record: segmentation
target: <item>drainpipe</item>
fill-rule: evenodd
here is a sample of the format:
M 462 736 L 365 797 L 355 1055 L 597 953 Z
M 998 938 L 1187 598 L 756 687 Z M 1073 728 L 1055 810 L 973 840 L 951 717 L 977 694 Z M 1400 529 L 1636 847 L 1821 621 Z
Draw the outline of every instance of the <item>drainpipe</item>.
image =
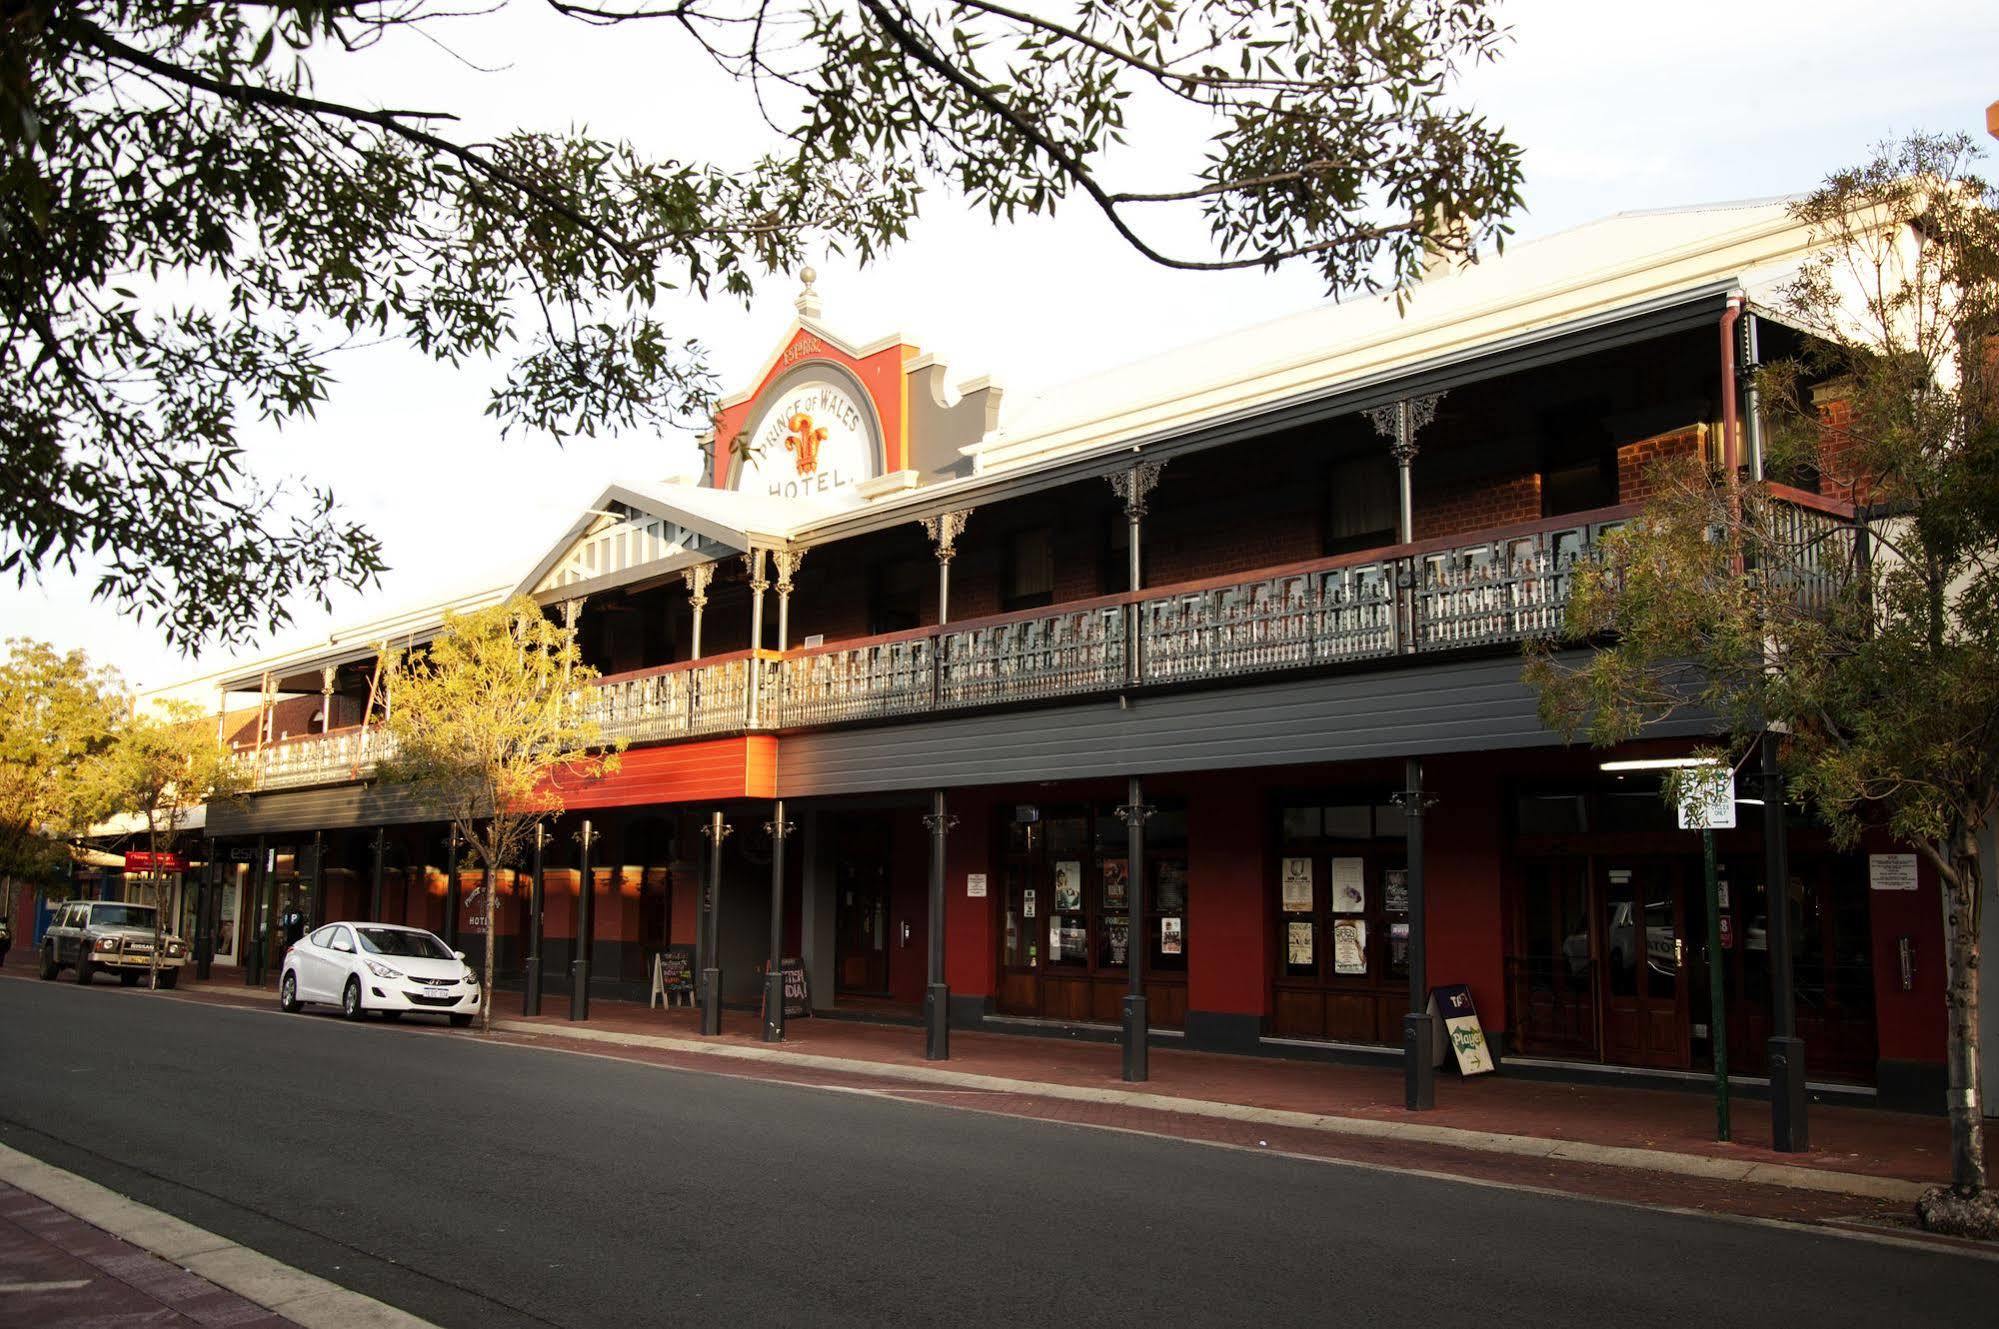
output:
M 1740 292 L 1730 294 L 1720 324 L 1720 361 L 1723 441 L 1723 464 L 1728 485 L 1732 492 L 1737 483 L 1738 451 L 1737 428 L 1738 423 L 1735 327 L 1744 310 L 1745 299 Z

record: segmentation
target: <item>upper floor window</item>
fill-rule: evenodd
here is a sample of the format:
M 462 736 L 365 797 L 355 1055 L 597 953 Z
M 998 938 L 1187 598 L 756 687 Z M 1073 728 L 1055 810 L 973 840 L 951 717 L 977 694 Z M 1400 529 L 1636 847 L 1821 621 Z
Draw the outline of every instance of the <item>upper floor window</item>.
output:
M 1324 553 L 1338 554 L 1396 544 L 1399 498 L 1397 473 L 1393 458 L 1385 449 L 1346 458 L 1332 464 L 1327 495 L 1327 517 Z
M 1003 590 L 1003 609 L 1009 611 L 1041 607 L 1053 603 L 1055 564 L 1053 529 L 1048 527 L 1034 527 L 1013 532 L 1008 538 Z
M 921 626 L 922 600 L 929 570 L 925 560 L 903 559 L 878 566 L 873 573 L 870 600 L 870 635 L 905 631 Z

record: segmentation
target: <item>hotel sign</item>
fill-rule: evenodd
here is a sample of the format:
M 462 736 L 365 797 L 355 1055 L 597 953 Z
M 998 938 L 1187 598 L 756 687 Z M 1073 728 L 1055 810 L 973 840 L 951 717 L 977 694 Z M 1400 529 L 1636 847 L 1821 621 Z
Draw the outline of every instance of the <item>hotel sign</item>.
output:
M 855 391 L 829 374 L 815 374 L 788 381 L 765 407 L 748 432 L 747 453 L 740 464 L 736 484 L 738 490 L 787 498 L 800 498 L 837 493 L 875 476 L 882 447 L 872 410 L 857 399 Z

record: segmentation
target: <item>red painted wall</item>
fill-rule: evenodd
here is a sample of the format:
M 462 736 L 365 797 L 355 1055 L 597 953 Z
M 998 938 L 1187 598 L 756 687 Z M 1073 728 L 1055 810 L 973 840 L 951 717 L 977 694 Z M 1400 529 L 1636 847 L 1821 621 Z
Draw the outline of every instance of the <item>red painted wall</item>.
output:
M 1456 763 L 1445 757 L 1424 761 L 1424 781 L 1436 800 L 1428 811 L 1424 835 L 1428 930 L 1427 977 L 1430 988 L 1458 983 L 1469 984 L 1482 1026 L 1489 1031 L 1504 1031 L 1508 1017 L 1504 980 L 1505 920 L 1501 875 L 1506 857 L 1502 819 L 1504 777 L 1484 762 Z
M 889 920 L 888 957 L 889 987 L 896 1002 L 920 1003 L 927 980 L 929 837 L 917 809 L 899 809 L 893 816 L 889 873 Z M 902 941 L 902 927 L 907 922 L 910 932 L 907 944 Z
M 617 771 L 587 782 L 559 780 L 565 805 L 570 809 L 688 802 L 745 797 L 770 798 L 774 793 L 777 740 L 769 735 L 632 749 L 622 754 Z
M 1269 895 L 1266 885 L 1265 793 L 1253 783 L 1233 776 L 1184 781 L 1188 813 L 1188 1010 L 1255 1015 L 1267 1014 L 1271 987 Z
M 946 978 L 954 996 L 993 996 L 997 961 L 994 916 L 1002 886 L 991 859 L 991 799 L 986 790 L 969 790 L 952 793 L 948 809 L 960 820 L 947 839 L 946 920 Z M 988 897 L 968 898 L 965 891 L 968 873 L 988 873 Z

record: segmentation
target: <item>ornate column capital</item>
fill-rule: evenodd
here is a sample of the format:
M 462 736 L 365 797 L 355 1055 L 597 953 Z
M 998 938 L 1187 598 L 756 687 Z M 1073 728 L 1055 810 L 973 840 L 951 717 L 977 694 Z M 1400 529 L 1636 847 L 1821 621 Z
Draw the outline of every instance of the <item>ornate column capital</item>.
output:
M 690 604 L 697 610 L 705 607 L 707 600 L 707 593 L 712 582 L 716 566 L 712 562 L 693 565 L 684 571 L 683 578 L 689 592 Z
M 932 517 L 923 518 L 921 523 L 933 547 L 938 562 L 948 564 L 955 556 L 955 542 L 963 531 L 972 509 L 950 510 Z
M 753 592 L 760 594 L 770 585 L 767 575 L 765 560 L 765 547 L 753 546 L 743 554 L 748 583 Z
M 574 632 L 580 613 L 587 597 L 579 596 L 562 601 L 562 612 L 565 629 Z
M 1106 477 L 1117 496 L 1123 502 L 1128 516 L 1134 519 L 1143 517 L 1147 513 L 1149 495 L 1157 486 L 1165 465 L 1162 460 L 1145 460 L 1134 464 L 1129 470 L 1112 474 Z
M 1443 393 L 1412 398 L 1405 398 L 1370 409 L 1366 413 L 1376 432 L 1389 440 L 1391 451 L 1400 465 L 1407 465 L 1413 461 L 1418 452 L 1416 437 L 1420 431 L 1434 421 Z
M 806 550 L 785 548 L 772 550 L 771 557 L 775 572 L 775 585 L 780 595 L 787 596 L 793 591 L 794 577 L 806 554 Z

